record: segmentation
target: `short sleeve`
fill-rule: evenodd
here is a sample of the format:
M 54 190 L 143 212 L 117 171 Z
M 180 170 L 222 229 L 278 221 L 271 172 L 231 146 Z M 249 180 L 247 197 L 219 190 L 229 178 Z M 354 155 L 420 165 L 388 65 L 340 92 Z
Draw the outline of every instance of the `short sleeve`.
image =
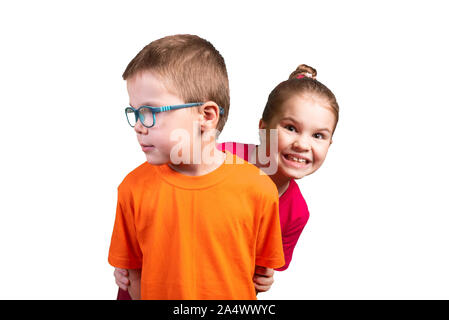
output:
M 305 226 L 307 222 L 309 217 L 308 211 L 297 219 L 292 222 L 288 227 L 288 229 L 284 232 L 283 237 L 283 246 L 285 261 L 285 265 L 276 271 L 282 271 L 287 269 L 292 259 L 294 249 Z
M 299 238 L 309 218 L 309 213 L 307 205 L 302 195 L 298 186 L 294 180 L 291 180 L 289 188 L 280 199 L 280 216 L 284 251 L 285 265 L 281 268 L 277 269 L 277 271 L 282 271 L 287 269 L 292 259 L 293 253 Z
M 142 267 L 142 253 L 138 242 L 134 218 L 132 194 L 122 183 L 118 189 L 118 195 L 115 221 L 110 245 L 108 261 L 112 266 L 127 269 L 138 269 Z
M 256 253 L 256 265 L 271 268 L 281 268 L 285 263 L 284 258 L 281 231 L 279 217 L 278 198 L 276 193 L 275 197 L 261 199 L 261 216 L 257 238 Z

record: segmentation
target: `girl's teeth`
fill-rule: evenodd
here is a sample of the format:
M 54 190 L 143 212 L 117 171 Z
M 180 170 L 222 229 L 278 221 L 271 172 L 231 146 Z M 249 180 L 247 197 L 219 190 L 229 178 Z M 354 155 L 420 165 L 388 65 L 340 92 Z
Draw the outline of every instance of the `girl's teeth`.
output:
M 300 163 L 304 163 L 307 161 L 304 159 L 296 158 L 296 157 L 289 155 L 286 157 L 290 160 L 295 161 Z

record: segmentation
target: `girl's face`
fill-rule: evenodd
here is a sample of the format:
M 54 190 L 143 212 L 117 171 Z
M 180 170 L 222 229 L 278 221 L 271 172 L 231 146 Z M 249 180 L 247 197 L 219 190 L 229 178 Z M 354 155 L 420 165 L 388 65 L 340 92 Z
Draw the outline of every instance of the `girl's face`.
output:
M 281 112 L 275 115 L 269 123 L 265 123 L 261 119 L 259 127 L 262 129 L 278 129 L 278 153 L 277 157 L 278 165 L 278 170 L 276 174 L 291 179 L 299 179 L 314 172 L 321 166 L 325 159 L 329 147 L 332 142 L 332 135 L 335 124 L 336 118 L 331 108 L 324 99 L 318 98 L 308 95 L 290 97 L 281 107 Z M 267 131 L 267 145 L 269 143 L 268 130 Z M 270 150 L 269 145 L 266 150 Z

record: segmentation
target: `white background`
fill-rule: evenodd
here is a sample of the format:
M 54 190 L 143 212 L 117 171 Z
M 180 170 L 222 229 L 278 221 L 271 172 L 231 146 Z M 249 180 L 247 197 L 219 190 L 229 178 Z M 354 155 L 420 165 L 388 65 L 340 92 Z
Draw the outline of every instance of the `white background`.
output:
M 249 1 L 228 2 L 190 1 L 2 1 L 0 5 L 0 104 L 1 110 L 0 299 L 115 299 L 117 290 L 107 256 L 115 214 L 116 188 L 126 174 L 146 160 L 122 113 L 128 99 L 122 73 L 128 63 L 143 46 L 160 37 L 180 33 L 196 34 L 212 42 L 225 58 L 231 85 L 231 112 L 220 141 L 258 142 L 257 125 L 269 92 L 302 62 L 317 68 L 319 79 L 336 94 L 341 109 L 340 120 L 326 162 L 318 172 L 298 182 L 309 207 L 311 217 L 300 239 L 289 270 L 275 275 L 275 285 L 260 299 L 449 299 L 449 243 L 448 168 L 448 102 L 449 54 L 447 36 L 449 25 L 444 1 L 279 1 L 275 2 Z

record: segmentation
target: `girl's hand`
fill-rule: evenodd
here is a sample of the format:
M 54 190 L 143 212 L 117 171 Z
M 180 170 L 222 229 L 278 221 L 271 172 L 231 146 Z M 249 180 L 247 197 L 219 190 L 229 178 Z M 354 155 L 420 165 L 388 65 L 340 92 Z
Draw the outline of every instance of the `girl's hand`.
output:
M 118 286 L 123 290 L 127 291 L 130 283 L 128 276 L 129 276 L 127 269 L 115 268 L 114 273 L 115 281 Z
M 274 269 L 258 266 L 256 266 L 255 273 L 253 279 L 253 280 L 255 287 L 257 293 L 261 292 L 265 292 L 269 290 L 274 281 Z

